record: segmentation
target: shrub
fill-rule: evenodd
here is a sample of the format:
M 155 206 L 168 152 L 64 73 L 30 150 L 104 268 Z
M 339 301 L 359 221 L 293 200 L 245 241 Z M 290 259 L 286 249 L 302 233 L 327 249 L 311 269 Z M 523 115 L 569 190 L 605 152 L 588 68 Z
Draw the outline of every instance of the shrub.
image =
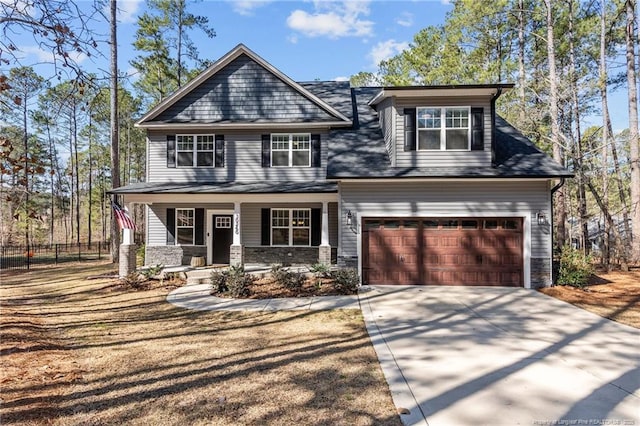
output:
M 560 260 L 560 266 L 558 278 L 558 284 L 563 285 L 567 285 L 582 288 L 587 285 L 589 278 L 593 272 L 592 258 L 582 252 L 567 245 L 563 247 Z
M 295 273 L 284 269 L 282 265 L 278 264 L 274 264 L 271 269 L 271 273 L 274 280 L 280 285 L 290 290 L 299 291 L 303 287 L 305 280 L 304 274 L 300 273 Z
M 330 272 L 329 275 L 333 282 L 333 286 L 335 290 L 342 294 L 352 294 L 356 292 L 359 285 L 359 277 L 356 269 L 350 268 L 344 269 L 338 269 Z
M 144 276 L 146 280 L 149 280 L 159 275 L 164 267 L 164 266 L 160 264 L 156 264 L 155 266 L 151 266 L 148 268 L 141 271 L 142 275 Z
M 136 271 L 131 272 L 120 280 L 123 285 L 136 289 L 140 289 L 147 280 L 144 276 L 140 274 Z
M 256 279 L 255 277 L 245 271 L 243 266 L 231 266 L 228 272 L 227 287 L 230 296 L 236 298 L 249 296 L 251 292 L 251 287 Z
M 226 293 L 229 289 L 227 283 L 229 275 L 228 271 L 213 270 L 210 277 L 212 284 L 212 289 L 211 294 L 214 295 Z

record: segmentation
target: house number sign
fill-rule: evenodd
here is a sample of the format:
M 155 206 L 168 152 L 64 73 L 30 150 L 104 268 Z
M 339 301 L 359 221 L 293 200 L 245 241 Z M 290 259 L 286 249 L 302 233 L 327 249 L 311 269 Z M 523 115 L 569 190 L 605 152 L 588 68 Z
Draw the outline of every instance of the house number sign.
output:
M 240 217 L 238 213 L 235 213 L 234 216 L 234 233 L 235 235 L 239 235 L 240 234 L 239 221 L 239 217 Z

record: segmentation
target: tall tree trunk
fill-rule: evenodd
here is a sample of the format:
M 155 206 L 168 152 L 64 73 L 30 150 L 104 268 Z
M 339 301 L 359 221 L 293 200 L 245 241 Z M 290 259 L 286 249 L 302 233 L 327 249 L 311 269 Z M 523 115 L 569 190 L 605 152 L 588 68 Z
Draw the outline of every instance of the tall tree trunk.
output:
M 71 175 L 70 184 L 70 189 L 69 198 L 70 202 L 69 217 L 70 236 L 69 240 L 73 242 L 74 222 L 74 212 L 75 202 L 74 198 L 75 194 L 74 173 L 75 168 L 73 162 L 74 164 L 73 146 L 74 148 L 73 139 L 73 119 L 72 114 L 73 113 L 69 112 L 69 150 L 70 154 L 69 161 L 69 171 Z M 65 241 L 68 243 L 70 241 Z
M 632 229 L 632 248 L 631 257 L 634 263 L 640 263 L 640 144 L 638 132 L 638 106 L 635 61 L 635 43 L 636 39 L 635 18 L 635 0 L 627 0 L 625 4 L 626 10 L 626 28 L 625 32 L 626 48 L 626 52 L 628 95 L 629 125 L 630 159 L 631 181 L 631 207 Z
M 525 86 L 526 82 L 525 67 L 525 29 L 524 0 L 518 0 L 518 78 L 519 82 L 518 93 L 520 100 L 520 125 L 524 124 L 526 118 L 526 114 L 525 107 L 526 109 Z
M 607 90 L 606 45 L 606 0 L 602 0 L 601 5 L 600 28 L 600 47 L 599 70 L 599 86 L 601 97 L 601 105 L 603 121 L 602 140 L 602 156 L 601 160 L 603 170 L 607 170 L 609 144 L 612 139 L 612 135 L 609 130 L 611 126 L 608 107 Z M 609 230 L 609 222 L 604 219 L 602 233 L 602 262 L 608 271 L 610 269 Z M 608 199 L 609 173 L 602 173 L 603 184 L 603 204 L 608 205 Z
M 92 112 L 90 107 L 89 112 L 88 141 L 88 221 L 87 238 L 89 247 L 91 247 L 92 237 L 92 206 L 93 202 L 92 197 L 92 172 L 93 174 L 92 162 Z
M 49 245 L 53 244 L 55 240 L 54 232 L 55 228 L 55 199 L 56 195 L 55 186 L 55 180 L 54 175 L 56 168 L 55 162 L 54 158 L 56 157 L 53 140 L 51 133 L 50 123 L 48 115 L 46 117 L 46 127 L 49 149 L 50 182 L 50 190 L 51 194 L 50 201 L 50 218 L 49 241 Z
M 111 160 L 111 185 L 113 189 L 120 187 L 119 141 L 118 108 L 118 75 L 117 52 L 117 0 L 110 0 L 110 104 L 110 118 Z M 113 263 L 117 263 L 119 259 L 120 231 L 114 214 L 112 212 L 111 217 L 111 255 Z
M 554 39 L 554 22 L 553 18 L 554 14 L 552 8 L 553 0 L 544 0 L 546 11 L 547 47 L 547 52 L 549 83 L 549 108 L 551 127 L 551 137 L 553 157 L 558 163 L 564 165 L 563 150 L 560 143 L 560 134 L 558 102 L 557 78 Z M 556 200 L 555 204 L 556 208 L 556 242 L 558 247 L 562 247 L 566 241 L 566 231 L 565 227 L 566 219 L 566 214 L 565 187 L 561 187 L 556 193 Z
M 28 137 L 28 112 L 27 101 L 29 94 L 25 88 L 25 92 L 23 95 L 22 109 L 23 127 L 24 161 L 24 172 L 25 204 L 25 244 L 29 251 L 30 241 L 30 234 L 29 229 L 31 220 L 30 216 L 29 199 L 30 190 L 29 189 L 29 160 Z
M 575 57 L 575 37 L 573 25 L 574 25 L 574 1 L 570 0 L 568 4 L 569 8 L 568 39 L 569 37 L 569 61 L 570 83 L 572 103 L 572 113 L 574 121 L 574 136 L 575 140 L 574 147 L 574 160 L 577 182 L 578 213 L 580 220 L 580 240 L 584 253 L 588 254 L 590 250 L 587 211 L 586 194 L 584 180 L 583 153 L 581 129 L 580 123 L 581 117 L 580 118 L 577 69 Z
M 81 241 L 81 237 L 80 214 L 80 197 L 81 199 L 79 180 L 79 164 L 78 141 L 77 116 L 77 107 L 75 97 L 73 103 L 73 139 L 75 155 L 74 167 L 75 171 L 76 201 L 76 241 L 79 246 Z
M 178 13 L 177 22 L 177 61 L 177 87 L 180 88 L 182 84 L 182 48 L 183 18 L 183 14 L 185 6 L 184 4 L 184 0 L 177 0 L 177 5 L 176 5 Z

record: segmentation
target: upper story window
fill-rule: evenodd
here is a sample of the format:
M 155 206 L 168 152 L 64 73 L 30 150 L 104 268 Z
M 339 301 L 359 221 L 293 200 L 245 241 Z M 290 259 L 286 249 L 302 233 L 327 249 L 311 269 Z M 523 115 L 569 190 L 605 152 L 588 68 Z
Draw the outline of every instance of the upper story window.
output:
M 271 134 L 271 167 L 311 167 L 311 134 Z
M 176 135 L 177 167 L 214 167 L 215 139 L 215 135 Z
M 470 150 L 471 140 L 470 107 L 417 107 L 417 124 L 418 150 Z

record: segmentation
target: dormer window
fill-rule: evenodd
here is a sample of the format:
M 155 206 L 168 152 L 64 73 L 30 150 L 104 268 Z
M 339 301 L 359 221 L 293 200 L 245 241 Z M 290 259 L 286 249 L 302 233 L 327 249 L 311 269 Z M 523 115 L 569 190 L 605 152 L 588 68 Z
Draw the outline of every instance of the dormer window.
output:
M 417 124 L 418 150 L 462 150 L 466 151 L 470 150 L 471 140 L 470 111 L 470 107 L 417 107 Z

